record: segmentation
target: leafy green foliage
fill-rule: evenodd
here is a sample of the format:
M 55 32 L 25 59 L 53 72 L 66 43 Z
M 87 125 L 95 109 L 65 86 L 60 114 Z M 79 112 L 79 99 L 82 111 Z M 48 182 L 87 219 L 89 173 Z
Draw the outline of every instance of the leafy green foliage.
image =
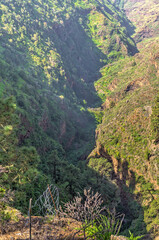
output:
M 95 170 L 97 172 L 103 177 L 105 176 L 109 178 L 110 178 L 112 171 L 113 171 L 111 162 L 105 158 L 104 157 L 100 157 L 98 158 L 90 158 L 89 161 L 88 167 L 89 166 Z
M 102 123 L 97 127 L 96 134 L 96 147 L 90 155 L 90 159 L 89 163 L 94 170 L 98 171 L 101 175 L 108 174 L 110 178 L 116 180 L 121 192 L 120 197 L 121 201 L 118 205 L 120 211 L 126 209 L 126 218 L 132 222 L 124 226 L 136 235 L 145 234 L 146 230 L 152 232 L 158 232 L 157 222 L 158 214 L 156 210 L 157 203 L 158 185 L 158 175 L 159 171 L 158 158 L 157 137 L 158 121 L 157 117 L 158 113 L 158 100 L 155 100 L 158 94 L 158 38 L 145 42 L 145 46 L 140 53 L 133 57 L 128 57 L 119 61 L 107 65 L 101 69 L 102 77 L 95 83 L 95 87 L 99 95 L 103 102 L 102 108 L 103 114 Z M 124 228 L 122 233 L 128 235 Z M 130 194 L 134 194 L 133 201 Z M 151 212 L 153 217 L 148 217 Z M 143 179 L 139 178 L 143 175 Z M 124 198 L 126 194 L 127 199 Z
M 133 232 L 132 234 L 129 230 L 130 237 L 127 239 L 132 240 L 137 240 L 142 238 L 144 236 L 140 236 L 134 237 Z
M 89 108 L 88 111 L 95 117 L 97 124 L 100 124 L 102 122 L 103 114 L 103 110 L 102 112 L 100 108 Z
M 58 151 L 54 150 L 49 154 L 45 164 L 41 162 L 39 155 L 34 147 L 19 146 L 18 143 L 17 135 L 16 135 L 18 127 L 19 122 L 15 110 L 16 110 L 13 98 L 8 98 L 6 99 L 0 99 L 0 110 L 1 142 L 0 163 L 7 169 L 2 175 L 0 182 L 0 184 L 9 190 L 10 189 L 15 191 L 15 194 L 13 206 L 19 209 L 24 212 L 27 212 L 28 204 L 29 199 L 32 198 L 34 202 L 36 199 L 42 192 L 50 181 L 55 183 L 60 189 L 60 196 L 62 200 L 67 201 L 73 197 L 76 193 L 76 192 L 89 185 L 104 192 L 109 185 L 110 191 L 111 192 L 107 194 L 111 197 L 115 192 L 115 188 L 112 183 L 105 179 L 106 185 L 101 185 L 99 181 L 100 177 L 96 176 L 85 164 L 83 170 L 80 165 L 77 167 L 72 164 L 70 164 L 59 156 Z M 43 173 L 38 170 L 38 166 L 43 166 Z M 110 190 L 113 189 L 113 192 Z
M 1 127 L 3 146 L 3 150 L 0 154 L 0 160 L 6 166 L 9 156 L 8 173 L 3 176 L 7 186 L 18 191 L 15 198 L 16 206 L 27 205 L 28 198 L 32 195 L 33 201 L 49 180 L 61 188 L 61 198 L 66 201 L 88 184 L 96 189 L 99 187 L 103 193 L 108 187 L 109 203 L 116 190 L 116 185 L 105 177 L 100 188 L 100 175 L 95 177 L 93 171 L 85 166 L 81 169 L 73 165 L 87 157 L 94 145 L 94 136 L 95 122 L 86 107 L 99 106 L 100 100 L 94 90 L 93 83 L 99 75 L 98 71 L 104 62 L 136 52 L 135 44 L 129 36 L 125 24 L 129 24 L 123 13 L 117 10 L 112 3 L 92 0 L 84 1 L 52 1 L 48 0 L 44 1 L 39 0 L 33 1 L 29 0 L 23 1 L 4 1 L 0 2 L 0 66 L 0 96 L 4 98 L 11 95 L 15 96 L 17 105 L 15 114 L 14 109 L 3 109 L 10 114 L 8 123 Z M 101 123 L 102 115 L 102 110 L 96 114 L 96 120 Z M 110 54 L 113 48 L 114 53 Z
M 121 225 L 119 224 L 122 222 L 118 221 L 114 221 L 116 220 L 111 217 L 113 216 L 108 216 L 100 215 L 99 219 L 96 219 L 92 222 L 89 225 L 87 222 L 85 227 L 84 225 L 86 236 L 91 238 L 92 239 L 106 240 L 110 240 L 112 235 L 117 235 L 117 233 L 119 233 Z
M 6 204 L 3 200 L 3 199 L 5 195 L 5 189 L 4 189 L 0 187 L 0 221 L 3 226 L 4 222 L 10 219 L 10 215 L 9 214 L 5 212 L 6 208 Z
M 158 54 L 157 43 L 153 47 L 150 55 L 148 43 L 144 42 L 146 47 L 137 57 L 126 57 L 137 52 L 135 44 L 129 34 L 134 29 L 123 13 L 109 1 L 81 0 L 72 1 L 28 0 L 24 1 L 2 0 L 0 4 L 0 97 L 15 96 L 17 104 L 16 111 L 14 101 L 10 98 L 0 101 L 0 163 L 6 167 L 8 173 L 3 173 L 1 184 L 6 190 L 11 189 L 15 191 L 14 205 L 25 212 L 28 205 L 28 200 L 32 196 L 33 202 L 50 181 L 54 183 L 60 188 L 61 199 L 67 201 L 71 199 L 77 191 L 81 192 L 84 187 L 90 186 L 94 189 L 100 191 L 109 206 L 113 207 L 118 205 L 123 209 L 121 198 L 129 192 L 126 187 L 130 185 L 130 192 L 134 194 L 141 204 L 146 209 L 144 217 L 150 231 L 153 229 L 153 224 L 158 224 L 155 212 L 158 203 L 153 197 L 155 193 L 153 185 L 148 180 L 156 183 L 158 179 L 158 159 L 155 151 L 153 160 L 150 143 L 153 136 L 149 123 L 151 111 L 151 103 L 154 98 L 154 89 L 158 87 L 157 64 Z M 135 201 L 130 201 L 126 209 L 132 222 L 127 225 L 136 232 L 142 224 L 145 231 L 143 213 Z M 98 107 L 93 111 L 96 121 L 100 124 L 97 129 L 97 147 L 88 159 L 88 166 L 80 160 L 85 160 L 94 145 L 94 135 L 95 123 L 86 108 Z M 138 182 L 142 195 L 138 197 L 140 191 L 135 190 L 134 181 L 138 181 L 134 175 L 134 165 L 136 172 L 147 177 L 142 186 L 141 178 Z M 99 96 L 95 93 L 93 83 L 100 76 L 98 72 L 105 63 L 109 64 L 101 69 L 102 78 L 94 84 Z M 116 1 L 122 8 L 124 1 Z M 99 110 L 100 98 L 103 102 L 103 106 Z M 151 202 L 148 210 L 145 201 Z M 153 217 L 153 223 L 149 221 L 149 216 Z M 139 91 L 142 86 L 143 91 Z M 136 213 L 135 208 L 139 209 Z
M 6 171 L 2 175 L 0 182 L 2 186 L 9 190 L 10 189 L 15 191 L 15 196 L 14 203 L 19 209 L 23 209 L 24 212 L 28 206 L 29 197 L 35 199 L 41 191 L 45 187 L 45 183 L 46 177 L 36 169 L 40 160 L 35 148 L 31 147 L 18 147 L 18 140 L 16 136 L 17 127 L 18 125 L 17 116 L 15 113 L 15 105 L 12 98 L 9 98 L 4 100 L 0 99 L 0 109 L 1 141 L 0 163 L 5 167 Z

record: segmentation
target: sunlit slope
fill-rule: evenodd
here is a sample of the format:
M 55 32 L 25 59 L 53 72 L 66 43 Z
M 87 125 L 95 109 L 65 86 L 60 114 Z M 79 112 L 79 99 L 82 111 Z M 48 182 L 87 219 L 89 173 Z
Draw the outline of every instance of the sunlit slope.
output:
M 136 29 L 135 30 L 134 39 L 138 42 L 143 40 L 143 39 L 157 36 L 159 33 L 159 4 L 158 0 L 115 0 L 115 3 L 119 6 L 125 10 L 126 14 L 130 20 L 134 25 Z
M 157 211 L 158 207 L 159 179 L 159 159 L 158 130 L 157 126 L 159 120 L 157 116 L 159 112 L 157 98 L 159 91 L 159 39 L 154 39 L 153 42 L 144 42 L 145 47 L 137 54 L 134 57 L 130 57 L 108 65 L 101 70 L 102 78 L 95 83 L 95 87 L 99 95 L 104 102 L 101 108 L 96 110 L 95 114 L 99 116 L 99 114 L 103 114 L 102 123 L 98 125 L 96 132 L 96 147 L 89 157 L 89 165 L 94 169 L 98 170 L 102 175 L 107 175 L 110 170 L 111 163 L 115 172 L 111 174 L 112 179 L 116 179 L 120 188 L 120 183 L 125 184 L 129 189 L 127 196 L 129 191 L 134 194 L 134 196 L 143 207 L 144 211 L 144 216 L 143 220 L 146 222 L 148 231 L 153 231 L 158 223 Z M 137 231 L 134 224 L 129 228 Z M 137 221 L 141 224 L 141 219 Z M 101 162 L 101 156 L 103 159 Z

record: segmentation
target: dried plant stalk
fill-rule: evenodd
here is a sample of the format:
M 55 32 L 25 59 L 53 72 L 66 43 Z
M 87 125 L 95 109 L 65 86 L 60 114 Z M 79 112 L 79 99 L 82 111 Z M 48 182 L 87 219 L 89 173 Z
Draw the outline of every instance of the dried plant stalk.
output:
M 69 202 L 64 205 L 64 210 L 59 211 L 62 215 L 63 216 L 69 217 L 81 222 L 90 222 L 99 217 L 99 216 L 105 209 L 105 205 L 104 207 L 102 206 L 103 202 L 103 201 L 100 194 L 98 192 L 94 194 L 90 189 L 86 190 L 85 188 L 84 193 L 84 200 L 79 193 L 73 200 Z

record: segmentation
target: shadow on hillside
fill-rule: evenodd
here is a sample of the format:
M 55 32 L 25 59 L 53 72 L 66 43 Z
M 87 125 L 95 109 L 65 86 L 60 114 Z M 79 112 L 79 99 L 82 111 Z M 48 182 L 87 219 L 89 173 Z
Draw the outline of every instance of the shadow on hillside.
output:
M 70 16 L 69 20 L 63 19 L 63 24 L 54 23 L 51 31 L 47 31 L 45 35 L 49 37 L 55 43 L 57 51 L 60 55 L 63 63 L 67 79 L 66 82 L 66 89 L 64 93 L 65 99 L 70 99 L 70 95 L 73 93 L 77 98 L 76 104 L 86 107 L 101 107 L 101 100 L 97 94 L 94 86 L 94 82 L 98 80 L 101 76 L 99 71 L 101 67 L 105 65 L 107 60 L 107 56 L 98 48 L 86 31 L 86 23 L 84 22 L 80 23 L 80 18 L 74 16 Z M 91 118 L 90 114 L 82 111 L 77 113 L 72 110 L 68 110 L 66 103 L 63 110 L 68 113 L 73 123 L 73 127 L 66 121 L 66 134 L 60 140 L 63 146 L 67 153 L 68 159 L 79 159 L 84 158 L 87 153 L 93 149 L 94 145 L 95 133 L 92 137 L 92 132 L 95 132 L 96 125 Z M 89 9 L 84 10 L 78 10 L 82 20 L 81 21 L 84 21 L 85 15 L 89 13 Z M 84 145 L 84 149 L 89 142 L 91 146 L 88 151 L 83 151 L 86 153 L 82 154 L 81 153 Z M 71 156 L 70 157 L 69 152 L 73 151 L 75 150 L 80 157 L 79 158 L 75 157 L 75 153 Z M 67 135 L 74 131 L 71 137 Z M 75 107 L 75 101 L 74 104 Z
M 70 86 L 73 90 L 80 101 L 86 100 L 88 106 L 94 106 L 97 102 L 100 106 L 100 100 L 97 96 L 94 86 L 94 82 L 102 75 L 99 72 L 100 68 L 105 64 L 101 61 L 107 59 L 107 56 L 102 53 L 97 47 L 92 40 L 86 33 L 83 27 L 78 21 L 78 17 L 70 17 L 68 20 L 64 20 L 64 24 L 55 24 L 53 27 L 53 31 L 49 33 L 51 39 L 52 37 L 56 43 L 56 48 L 61 57 L 64 64 L 67 78 Z
M 55 43 L 57 51 L 60 55 L 64 66 L 65 73 L 67 78 L 66 83 L 66 89 L 64 93 L 65 99 L 69 100 L 72 93 L 74 96 L 74 102 L 67 102 L 63 104 L 62 109 L 68 115 L 69 119 L 65 118 L 66 129 L 66 133 L 61 137 L 60 142 L 65 150 L 67 155 L 66 158 L 71 162 L 76 162 L 80 159 L 84 159 L 89 153 L 93 148 L 95 143 L 95 132 L 96 124 L 93 118 L 90 113 L 86 111 L 86 107 L 100 107 L 102 102 L 101 101 L 97 94 L 94 86 L 94 82 L 98 80 L 101 76 L 99 69 L 106 64 L 102 60 L 107 60 L 107 56 L 101 52 L 101 51 L 95 44 L 85 31 L 83 25 L 79 23 L 78 17 L 70 16 L 69 20 L 63 19 L 63 24 L 55 23 L 52 27 L 52 31 L 46 32 L 46 36 L 48 36 Z M 86 10 L 79 14 L 84 15 L 90 10 Z M 79 106 L 81 107 L 79 110 Z M 87 144 L 89 147 L 87 148 Z
M 73 90 L 80 101 L 86 100 L 88 106 L 99 107 L 101 103 L 96 93 L 93 83 L 100 77 L 99 70 L 104 65 L 101 60 L 108 59 L 97 47 L 92 40 L 86 33 L 81 24 L 79 23 L 77 18 L 71 17 L 67 20 L 64 20 L 63 24 L 54 24 L 52 32 L 46 34 L 56 42 L 56 48 L 62 58 L 64 64 L 67 77 L 70 86 Z M 132 193 L 135 188 L 135 176 L 133 172 L 131 172 L 131 177 L 129 187 L 127 185 L 127 181 L 130 176 L 128 169 L 128 163 L 126 162 L 122 163 L 118 170 L 122 172 L 122 174 L 113 172 L 111 177 L 105 177 L 108 171 L 104 163 L 100 166 L 98 164 L 98 157 L 95 157 L 93 167 L 96 171 L 85 165 L 83 162 L 78 166 L 80 170 L 80 177 L 74 171 L 72 179 L 70 173 L 68 173 L 66 189 L 70 195 L 74 196 L 76 192 L 87 187 L 91 187 L 95 191 L 99 191 L 102 195 L 106 203 L 112 208 L 117 205 L 117 211 L 125 214 L 125 219 L 122 228 L 123 231 L 131 226 L 131 231 L 138 234 L 139 227 L 146 235 L 146 227 L 144 221 L 144 213 L 142 208 Z M 86 128 L 81 125 L 81 131 L 77 133 L 73 142 L 76 142 L 76 146 L 72 144 L 72 150 L 73 148 L 80 154 L 80 148 L 77 139 L 84 139 L 83 143 L 88 142 L 90 138 L 87 139 L 87 135 L 80 136 L 82 130 L 87 128 L 90 123 L 89 120 Z M 135 31 L 132 25 L 123 20 L 123 25 L 129 29 L 130 36 Z M 137 52 L 137 48 L 132 47 L 131 51 L 133 54 Z M 109 155 L 109 163 L 111 158 Z M 100 174 L 97 172 L 103 172 Z M 116 181 L 116 184 L 113 182 Z
M 66 75 L 68 80 L 68 83 L 73 90 L 80 101 L 86 100 L 87 106 L 92 107 L 100 105 L 100 100 L 97 96 L 96 92 L 94 88 L 94 82 L 102 76 L 99 72 L 100 68 L 106 64 L 107 59 L 107 55 L 102 53 L 102 52 L 93 41 L 86 31 L 87 26 L 85 22 L 84 22 L 80 22 L 80 17 L 78 20 L 78 17 L 70 16 L 69 20 L 63 19 L 63 24 L 55 23 L 52 27 L 52 31 L 46 32 L 46 36 L 50 37 L 56 45 L 57 52 L 61 55 L 62 61 L 64 63 Z M 128 50 L 129 54 L 136 54 L 137 50 L 136 46 L 131 45 L 128 40 L 127 42 Z M 83 10 L 79 13 L 79 17 L 82 15 L 82 21 L 85 19 L 84 15 L 88 14 L 90 10 L 89 9 Z M 124 18 L 121 23 L 127 27 L 131 28 L 131 26 Z M 106 8 L 105 11 L 109 11 Z M 103 6 L 100 2 L 99 4 Z M 106 14 L 102 12 L 104 15 Z
M 118 170 L 113 170 L 109 177 L 105 177 L 105 176 L 109 170 L 106 166 L 108 166 L 108 161 L 113 167 L 113 163 L 110 156 L 106 153 L 106 155 L 100 153 L 100 155 L 91 157 L 91 164 L 93 168 L 88 167 L 86 167 L 88 172 L 89 172 L 87 182 L 87 186 L 90 186 L 97 191 L 101 193 L 104 200 L 107 205 L 111 208 L 116 207 L 116 213 L 124 213 L 125 217 L 121 229 L 121 235 L 129 236 L 129 230 L 136 236 L 145 235 L 145 240 L 148 234 L 146 229 L 146 225 L 144 221 L 144 211 L 138 200 L 137 202 L 137 197 L 133 193 L 135 189 L 136 185 L 135 172 L 129 170 L 127 161 L 121 162 L 120 160 L 119 163 Z M 98 171 L 92 170 L 94 169 Z M 150 237 L 147 239 L 151 239 Z M 105 163 L 104 159 L 105 157 Z

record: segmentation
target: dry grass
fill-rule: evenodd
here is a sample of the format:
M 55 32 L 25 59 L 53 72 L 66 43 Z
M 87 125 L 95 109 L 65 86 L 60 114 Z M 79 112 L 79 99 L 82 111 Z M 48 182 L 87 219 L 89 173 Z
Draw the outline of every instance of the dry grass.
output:
M 32 217 L 32 240 L 65 240 L 63 239 L 69 240 L 73 239 L 74 235 L 78 231 L 77 228 L 80 228 L 80 223 L 72 219 L 67 218 L 60 218 L 60 219 L 56 217 L 52 219 L 48 217 Z M 3 240 L 25 240 L 29 239 L 29 229 L 28 218 L 22 218 L 19 222 L 15 223 L 16 222 L 9 222 L 5 227 L 3 234 L 1 232 L 0 239 Z M 76 240 L 79 239 L 83 239 L 83 236 L 78 236 L 78 233 L 74 239 Z

